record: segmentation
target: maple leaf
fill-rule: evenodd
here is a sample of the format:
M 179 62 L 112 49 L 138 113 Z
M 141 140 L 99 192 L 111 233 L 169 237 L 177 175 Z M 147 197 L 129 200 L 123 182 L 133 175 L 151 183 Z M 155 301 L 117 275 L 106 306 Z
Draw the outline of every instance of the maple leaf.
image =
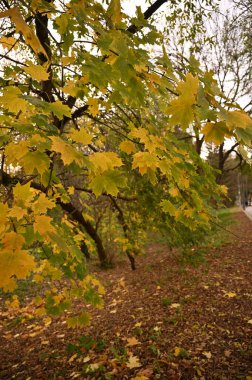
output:
M 120 0 L 111 0 L 108 7 L 107 13 L 110 17 L 112 21 L 115 25 L 120 23 L 121 21 L 121 7 Z
M 248 114 L 243 111 L 237 110 L 233 111 L 229 111 L 225 112 L 225 118 L 227 126 L 232 129 L 233 128 L 251 128 L 252 126 L 252 120 L 249 116 Z
M 46 154 L 38 150 L 34 150 L 36 151 L 29 151 L 21 158 L 19 162 L 22 166 L 26 174 L 32 174 L 35 172 L 33 171 L 37 172 L 42 176 L 45 172 L 45 171 L 49 169 L 50 161 L 50 160 Z
M 172 216 L 176 216 L 178 212 L 177 208 L 168 200 L 164 200 L 161 202 L 161 206 L 164 212 L 166 212 Z
M 99 112 L 99 104 L 98 99 L 94 98 L 90 98 L 87 103 L 87 104 L 89 107 L 89 112 L 94 116 L 96 116 Z
M 15 50 L 17 49 L 17 45 L 16 44 L 17 40 L 13 37 L 2 36 L 0 39 L 0 44 L 4 47 L 2 48 L 6 48 L 9 49 L 13 47 L 14 51 Z
M 132 167 L 133 169 L 138 168 L 140 173 L 143 175 L 143 174 L 147 173 L 148 169 L 156 169 L 158 162 L 158 161 L 157 157 L 149 152 L 138 152 L 133 155 L 133 160 Z
M 128 362 L 126 364 L 127 367 L 131 369 L 141 367 L 141 364 L 138 357 L 136 356 L 130 355 L 132 356 L 129 356 Z
M 132 338 L 127 338 L 127 345 L 125 345 L 130 347 L 133 346 L 140 344 L 140 342 L 134 337 L 130 337 Z
M 40 65 L 36 65 L 31 62 L 27 62 L 29 63 L 28 67 L 24 67 L 24 69 L 23 70 L 33 78 L 31 79 L 34 79 L 40 81 L 44 81 L 48 80 L 49 76 L 49 74 L 44 67 Z
M 53 113 L 61 120 L 63 117 L 64 116 L 71 117 L 71 111 L 69 107 L 61 102 L 62 101 L 58 100 L 52 103 L 45 103 L 44 106 L 47 110 Z
M 20 110 L 24 111 L 28 108 L 28 104 L 25 100 L 21 98 L 22 94 L 21 90 L 17 87 L 13 86 L 7 86 L 3 91 L 3 95 L 0 99 L 3 106 L 5 108 L 9 111 L 15 113 L 15 114 L 19 112 Z
M 24 184 L 26 185 L 22 185 L 19 183 L 13 188 L 13 192 L 14 200 L 16 205 L 25 208 L 27 208 L 31 201 L 33 200 L 35 193 L 34 189 L 30 188 L 30 183 Z
M 12 290 L 15 286 L 15 280 L 11 277 L 15 276 L 19 279 L 26 278 L 29 273 L 35 268 L 35 262 L 34 258 L 27 253 L 23 248 L 25 241 L 24 237 L 13 231 L 5 234 L 2 240 L 3 247 L 0 252 L 0 271 L 1 275 L 0 280 L 0 286 L 5 290 Z
M 90 144 L 92 141 L 93 136 L 87 132 L 86 131 L 84 128 L 82 128 L 79 130 L 73 129 L 73 128 L 69 131 L 68 135 L 72 140 L 76 142 L 81 144 L 86 145 Z
M 52 218 L 48 216 L 44 215 L 37 215 L 35 216 L 34 225 L 34 232 L 38 232 L 42 237 L 47 238 L 48 238 L 49 233 L 52 234 L 56 234 L 56 230 L 55 229 L 51 223 L 52 222 Z
M 119 167 L 123 165 L 121 158 L 114 152 L 96 152 L 90 156 L 89 159 L 90 161 L 93 165 L 95 170 L 97 170 L 101 172 L 103 172 L 109 169 L 113 169 L 115 167 Z
M 53 136 L 51 137 L 52 145 L 52 149 L 56 152 L 61 154 L 61 158 L 65 165 L 70 165 L 74 160 L 78 165 L 84 164 L 84 156 L 79 152 L 72 146 L 64 141 L 64 140 L 57 136 Z
M 208 142 L 212 142 L 218 145 L 222 143 L 224 140 L 225 136 L 230 136 L 230 133 L 224 122 L 220 122 L 212 123 L 209 122 L 205 124 L 201 131 L 205 136 L 205 141 Z
M 16 31 L 21 33 L 24 37 L 27 44 L 31 47 L 35 54 L 37 54 L 41 53 L 48 59 L 47 53 L 41 44 L 39 40 L 33 31 L 27 24 L 23 18 L 21 13 L 17 7 L 15 7 L 7 10 L 3 12 L 0 12 L 0 18 L 6 17 L 10 17 L 12 21 L 16 26 Z
M 102 194 L 104 192 L 111 195 L 116 196 L 118 195 L 119 189 L 120 188 L 124 187 L 126 184 L 126 179 L 121 173 L 114 170 L 108 170 L 104 172 L 95 176 L 90 183 L 90 187 L 91 187 L 95 195 L 98 196 Z
M 35 214 L 42 214 L 46 213 L 49 209 L 51 209 L 55 207 L 55 200 L 49 199 L 48 198 L 44 193 L 41 193 L 38 198 L 34 203 L 32 207 L 33 209 Z
M 122 142 L 121 142 L 119 146 L 120 149 L 124 152 L 128 154 L 135 153 L 136 151 L 136 149 L 135 145 L 132 141 L 126 140 Z
M 193 77 L 189 72 L 184 81 L 179 82 L 177 89 L 181 94 L 178 98 L 171 101 L 167 109 L 167 113 L 171 115 L 170 122 L 171 125 L 176 125 L 178 124 L 185 128 L 186 128 L 193 122 L 194 118 L 194 113 L 193 106 L 196 102 L 196 97 L 199 85 L 199 81 L 197 77 Z

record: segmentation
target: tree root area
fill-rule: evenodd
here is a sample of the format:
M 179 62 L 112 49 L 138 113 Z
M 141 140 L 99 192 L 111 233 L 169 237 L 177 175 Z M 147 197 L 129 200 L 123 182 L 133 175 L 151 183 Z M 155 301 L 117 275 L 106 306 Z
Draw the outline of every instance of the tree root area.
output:
M 149 245 L 145 255 L 137 258 L 137 271 L 131 271 L 126 260 L 118 262 L 115 268 L 104 271 L 95 268 L 95 273 L 105 286 L 104 309 L 94 311 L 89 305 L 87 308 L 93 316 L 91 326 L 74 329 L 68 328 L 64 316 L 53 319 L 42 317 L 34 317 L 28 310 L 25 316 L 20 315 L 18 310 L 7 311 L 4 296 L 0 294 L 0 379 L 36 380 L 59 379 L 133 379 L 137 380 L 158 379 L 182 380 L 187 379 L 215 380 L 237 379 L 252 380 L 252 223 L 242 211 L 234 214 L 235 224 L 231 228 L 236 237 L 230 234 L 225 244 L 205 249 L 200 261 L 194 262 L 191 256 L 184 258 L 176 251 L 170 251 L 164 244 L 156 243 Z M 198 249 L 191 253 L 197 255 Z

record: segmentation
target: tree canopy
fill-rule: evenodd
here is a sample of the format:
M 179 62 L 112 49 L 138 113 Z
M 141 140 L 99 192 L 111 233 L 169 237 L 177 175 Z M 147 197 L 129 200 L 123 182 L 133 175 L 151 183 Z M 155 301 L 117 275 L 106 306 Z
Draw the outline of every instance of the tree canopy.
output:
M 1 54 L 0 139 L 1 166 L 0 171 L 0 270 L 1 274 L 0 285 L 5 291 L 14 291 L 19 281 L 29 276 L 36 282 L 50 279 L 55 283 L 62 282 L 60 294 L 56 294 L 54 287 L 45 290 L 45 299 L 36 299 L 39 313 L 49 312 L 55 314 L 68 309 L 77 296 L 99 308 L 104 290 L 98 280 L 87 274 L 83 251 L 97 252 L 101 263 L 105 265 L 109 260 L 109 251 L 113 244 L 128 255 L 134 269 L 134 257 L 141 249 L 146 233 L 153 230 L 164 231 L 171 246 L 179 244 L 193 244 L 196 239 L 202 237 L 211 226 L 210 222 L 215 216 L 215 206 L 225 192 L 223 187 L 216 185 L 212 169 L 197 153 L 194 147 L 180 132 L 192 128 L 196 136 L 205 135 L 205 140 L 220 144 L 227 137 L 235 136 L 243 145 L 252 139 L 252 119 L 236 104 L 231 104 L 218 87 L 212 71 L 203 72 L 193 55 L 184 63 L 183 70 L 171 58 L 162 34 L 158 32 L 151 17 L 164 1 L 157 1 L 144 13 L 138 8 L 136 17 L 129 17 L 122 10 L 120 0 L 112 0 L 108 2 L 75 0 L 67 1 L 32 0 L 19 2 L 4 1 L 0 12 L 2 36 L 0 40 L 3 50 Z M 68 321 L 69 326 L 87 322 L 89 318 L 85 311 Z M 160 54 L 152 54 L 158 44 L 162 49 Z M 72 288 L 62 285 L 66 276 Z

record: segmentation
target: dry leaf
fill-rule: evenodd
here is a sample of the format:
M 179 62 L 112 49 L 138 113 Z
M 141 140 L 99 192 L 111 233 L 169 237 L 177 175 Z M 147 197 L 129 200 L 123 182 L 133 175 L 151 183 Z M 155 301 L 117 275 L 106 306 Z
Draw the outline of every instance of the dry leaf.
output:
M 140 344 L 140 342 L 134 337 L 130 338 L 127 338 L 127 342 L 128 342 L 126 346 L 130 346 L 128 347 L 133 346 Z
M 202 354 L 208 359 L 211 359 L 212 355 L 211 352 L 207 352 L 205 350 Z
M 234 292 L 225 292 L 224 296 L 226 296 L 230 298 L 236 297 L 238 295 Z
M 77 358 L 78 354 L 77 353 L 73 355 L 72 355 L 70 359 L 69 358 L 68 363 L 71 363 L 72 362 Z
M 180 304 L 178 303 L 174 303 L 170 305 L 170 308 L 179 308 L 180 306 Z
M 178 357 L 181 352 L 181 348 L 179 347 L 175 347 L 174 352 L 174 356 L 177 357 Z
M 136 356 L 132 356 L 134 355 L 130 356 L 128 362 L 126 364 L 127 367 L 131 369 L 140 367 L 141 365 L 140 361 L 139 363 L 139 358 Z

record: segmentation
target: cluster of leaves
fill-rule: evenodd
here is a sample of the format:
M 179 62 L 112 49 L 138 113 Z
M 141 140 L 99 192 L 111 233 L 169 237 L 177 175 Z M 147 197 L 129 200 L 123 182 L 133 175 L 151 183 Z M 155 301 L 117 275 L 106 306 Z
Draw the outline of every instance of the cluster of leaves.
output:
M 251 131 L 252 120 L 234 105 L 232 111 L 227 111 L 218 100 L 224 97 L 218 89 L 211 72 L 202 72 L 193 57 L 185 68 L 185 73 L 180 72 L 169 58 L 164 47 L 161 55 L 152 59 L 148 49 L 150 44 L 161 43 L 162 38 L 142 13 L 132 20 L 122 12 L 119 0 L 111 0 L 108 7 L 101 2 L 73 0 L 59 3 L 47 0 L 31 0 L 4 10 L 0 14 L 5 35 L 0 41 L 5 51 L 2 67 L 0 106 L 0 147 L 1 159 L 0 182 L 0 252 L 1 286 L 6 291 L 13 291 L 19 280 L 30 276 L 35 281 L 51 280 L 60 285 L 46 291 L 46 300 L 40 298 L 36 301 L 41 313 L 48 311 L 53 314 L 67 310 L 77 297 L 99 308 L 104 290 L 96 279 L 86 275 L 82 244 L 91 252 L 97 250 L 101 263 L 106 264 L 108 258 L 101 236 L 101 222 L 105 209 L 109 209 L 117 219 L 119 241 L 134 266 L 134 255 L 139 249 L 138 241 L 147 229 L 163 229 L 169 235 L 171 244 L 190 243 L 207 232 L 214 210 L 213 205 L 221 199 L 224 189 L 217 186 L 210 168 L 199 157 L 191 144 L 181 140 L 177 131 L 193 127 L 198 135 L 204 133 L 207 141 L 223 141 L 225 137 L 237 136 L 241 139 Z M 69 326 L 77 326 L 89 320 L 84 310 L 69 322 Z M 69 280 L 70 288 L 61 283 L 65 275 Z M 142 33 L 142 25 L 147 32 Z

